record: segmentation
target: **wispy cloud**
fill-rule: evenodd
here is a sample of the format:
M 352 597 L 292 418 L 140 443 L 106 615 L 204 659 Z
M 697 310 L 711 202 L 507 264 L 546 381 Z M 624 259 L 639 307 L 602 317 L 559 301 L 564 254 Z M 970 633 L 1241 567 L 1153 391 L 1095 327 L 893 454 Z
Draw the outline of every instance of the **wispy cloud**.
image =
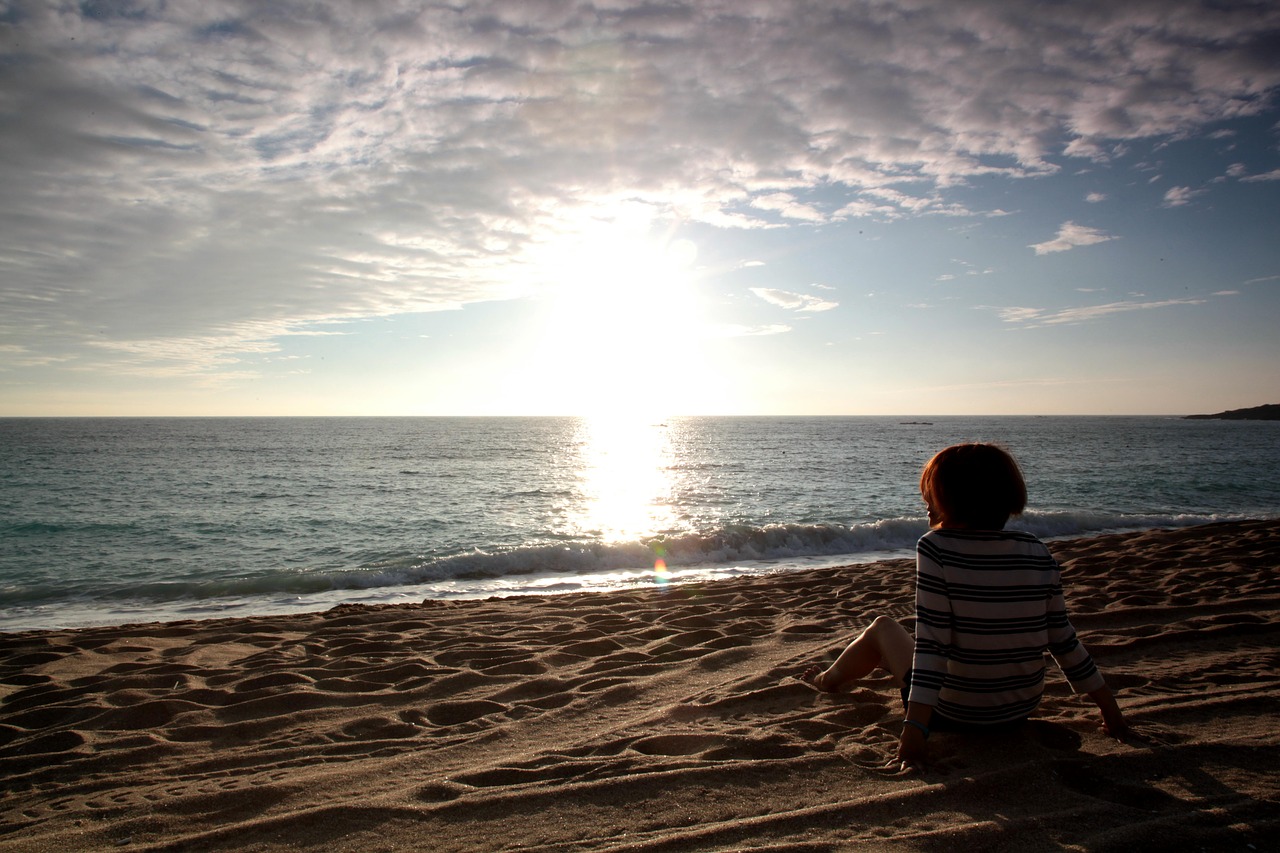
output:
M 816 296 L 794 293 L 782 290 L 767 288 L 750 288 L 751 292 L 768 303 L 794 311 L 815 313 L 830 310 L 838 307 L 838 303 L 823 299 Z
M 1163 205 L 1166 207 L 1176 207 L 1183 206 L 1189 203 L 1191 199 L 1204 193 L 1204 190 L 1197 190 L 1190 187 L 1182 186 L 1177 186 L 1171 188 L 1165 192 L 1163 199 Z
M 713 337 L 741 337 L 768 336 L 788 333 L 793 330 L 791 326 L 783 324 L 759 325 L 753 326 L 734 324 L 721 324 L 710 329 L 708 334 Z
M 1030 379 L 1000 380 L 972 383 L 961 383 L 910 388 L 911 393 L 932 392 L 977 391 L 996 389 L 1007 389 L 1093 385 L 1101 383 L 1120 383 L 1131 381 L 1125 377 L 1109 376 L 1110 377 L 1070 378 L 1049 377 Z
M 1083 323 L 1122 313 L 1151 310 L 1177 306 L 1204 304 L 1206 300 L 1189 298 L 1146 302 L 1123 301 L 1093 306 L 1087 306 L 1053 310 L 1022 307 L 1008 307 L 996 309 L 1001 319 L 1008 323 L 1026 327 L 1033 327 Z
M 1084 246 L 1105 242 L 1116 239 L 1113 235 L 1108 234 L 1099 229 L 1087 226 L 1083 226 L 1071 221 L 1063 223 L 1055 237 L 1047 241 L 1029 246 L 1039 255 L 1065 251 Z
M 661 217 L 731 230 L 843 220 L 973 215 L 953 191 L 978 178 L 1030 178 L 1057 173 L 1063 161 L 1107 161 L 1128 141 L 1194 133 L 1225 118 L 1259 114 L 1280 81 L 1280 65 L 1261 58 L 1280 23 L 1280 7 L 1179 3 L 974 4 L 959 15 L 949 0 L 762 3 L 708 2 L 647 4 L 506 0 L 422 4 L 229 0 L 214 4 L 12 4 L 0 23 L 0 108 L 13 119 L 0 128 L 0 335 L 43 357 L 76 359 L 107 341 L 120 358 L 189 358 L 213 369 L 232 369 L 234 352 L 258 352 L 264 328 L 275 335 L 327 320 L 440 310 L 520 295 L 537 283 L 537 250 L 629 199 Z M 1042 254 L 1114 239 L 1098 230 L 1067 223 L 1056 238 L 1033 246 Z M 1280 180 L 1279 170 L 1242 180 Z
M 771 193 L 759 196 L 752 200 L 752 206 L 759 209 L 773 211 L 788 219 L 812 222 L 823 222 L 827 220 L 827 216 L 814 206 L 802 203 L 789 193 Z

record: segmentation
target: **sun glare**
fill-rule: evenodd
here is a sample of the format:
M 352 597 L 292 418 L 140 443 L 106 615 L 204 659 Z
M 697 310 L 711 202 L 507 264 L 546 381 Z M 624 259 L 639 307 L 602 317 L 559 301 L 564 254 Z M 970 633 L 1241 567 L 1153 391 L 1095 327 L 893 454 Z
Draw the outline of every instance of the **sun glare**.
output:
M 606 218 L 591 220 L 570 238 L 549 247 L 541 269 L 549 284 L 542 337 L 533 358 L 558 384 L 571 382 L 577 413 L 593 417 L 623 415 L 634 418 L 655 417 L 696 408 L 698 392 L 708 373 L 703 352 L 706 324 L 696 282 L 697 247 L 689 240 L 657 237 L 645 205 L 628 205 Z
M 668 424 L 607 415 L 582 418 L 579 426 L 582 451 L 581 483 L 585 499 L 578 524 L 582 529 L 609 541 L 631 541 L 651 537 L 671 527 L 675 519 L 669 499 L 671 488 L 669 467 L 671 456 Z

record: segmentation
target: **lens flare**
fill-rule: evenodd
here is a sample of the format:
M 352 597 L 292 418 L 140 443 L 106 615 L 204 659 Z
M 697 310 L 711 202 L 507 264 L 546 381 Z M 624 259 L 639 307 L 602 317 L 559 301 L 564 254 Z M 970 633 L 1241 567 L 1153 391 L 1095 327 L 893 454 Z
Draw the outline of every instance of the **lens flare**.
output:
M 665 560 L 665 548 L 659 545 L 654 547 L 656 557 L 654 565 L 654 582 L 660 586 L 666 586 L 672 579 Z

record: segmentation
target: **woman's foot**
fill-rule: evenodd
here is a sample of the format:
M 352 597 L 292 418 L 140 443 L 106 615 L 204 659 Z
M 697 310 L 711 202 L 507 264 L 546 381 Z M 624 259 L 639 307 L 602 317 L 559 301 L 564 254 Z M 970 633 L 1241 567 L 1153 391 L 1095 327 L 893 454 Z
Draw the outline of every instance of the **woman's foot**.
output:
M 826 670 L 816 665 L 809 668 L 799 675 L 798 679 L 807 684 L 808 684 L 821 691 L 833 693 L 838 691 L 840 685 L 830 683 Z

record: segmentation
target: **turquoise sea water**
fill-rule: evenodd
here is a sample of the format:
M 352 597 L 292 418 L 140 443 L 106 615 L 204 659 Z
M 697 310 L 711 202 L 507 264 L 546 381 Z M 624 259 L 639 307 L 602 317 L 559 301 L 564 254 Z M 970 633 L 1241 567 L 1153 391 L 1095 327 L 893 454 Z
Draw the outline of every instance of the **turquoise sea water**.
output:
M 1280 515 L 1280 424 L 1143 417 L 850 418 L 674 418 L 655 424 L 559 418 L 0 419 L 0 631 L 321 609 L 342 602 L 394 602 L 658 584 L 906 555 L 926 526 L 917 486 L 919 468 L 939 448 L 963 440 L 996 441 L 1011 449 L 1024 465 L 1031 510 L 1014 525 L 1049 537 Z

